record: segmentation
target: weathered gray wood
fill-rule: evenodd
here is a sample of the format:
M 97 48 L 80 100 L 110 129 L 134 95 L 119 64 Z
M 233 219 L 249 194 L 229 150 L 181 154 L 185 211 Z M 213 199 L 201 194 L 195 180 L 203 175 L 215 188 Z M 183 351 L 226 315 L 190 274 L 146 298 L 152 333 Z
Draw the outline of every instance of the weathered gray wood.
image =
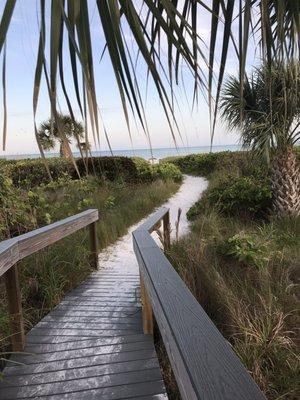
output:
M 163 382 L 153 342 L 152 336 L 143 334 L 138 270 L 134 264 L 132 270 L 137 273 L 125 273 L 121 265 L 112 269 L 93 273 L 84 284 L 78 286 L 51 312 L 26 335 L 27 344 L 22 354 L 14 354 L 4 370 L 4 377 L 0 384 L 0 399 L 12 399 L 97 399 L 108 400 L 126 398 L 167 399 L 166 391 Z M 20 247 L 18 242 L 1 244 L 6 260 L 10 252 L 14 252 L 16 261 L 29 253 L 27 247 L 34 238 L 30 234 Z M 45 246 L 44 237 L 39 244 L 32 246 L 34 251 Z
M 46 372 L 38 374 L 33 374 L 7 377 L 1 386 L 2 388 L 44 384 L 54 382 L 64 382 L 72 380 L 100 376 L 115 373 L 113 374 L 135 371 L 143 371 L 146 375 L 148 369 L 159 368 L 159 364 L 157 358 L 151 358 L 146 360 L 137 360 L 127 361 L 120 363 L 116 363 L 101 365 L 82 367 L 84 368 L 77 368 L 60 371 Z
M 105 400 L 136 399 L 143 400 L 150 396 L 155 400 L 167 399 L 163 382 L 160 380 L 155 380 L 157 381 L 144 382 L 113 386 L 109 386 L 102 388 L 87 390 L 81 390 L 77 392 L 69 393 L 63 393 L 47 396 L 35 396 L 34 399 L 37 400 L 97 400 Z M 6 400 L 12 400 L 11 398 Z
M 55 314 L 49 314 L 40 322 L 44 324 L 44 323 L 48 322 L 55 323 L 58 321 L 61 323 L 84 324 L 84 323 L 95 324 L 103 326 L 103 324 L 130 326 L 140 326 L 140 322 L 141 322 L 140 318 L 126 318 L 126 319 L 118 317 L 104 317 L 100 315 L 94 316 L 88 316 L 84 315 L 76 316 L 66 316 L 62 314 L 59 315 Z
M 92 347 L 95 346 L 117 345 L 122 345 L 123 343 L 152 342 L 152 339 L 150 335 L 136 334 L 137 335 L 121 336 L 109 338 L 103 338 L 99 339 L 91 338 L 77 341 L 73 342 L 63 343 L 57 343 L 57 342 L 46 344 L 41 344 L 27 343 L 25 350 L 26 352 L 38 354 L 40 353 L 43 354 L 62 351 L 79 349 Z
M 0 277 L 13 265 L 25 257 L 38 251 L 77 231 L 84 227 L 85 227 L 98 220 L 98 210 L 94 209 L 91 209 L 46 226 L 0 243 Z
M 98 210 L 88 210 L 84 212 L 57 222 L 52 224 L 17 237 L 0 243 L 0 276 L 5 273 L 5 277 L 7 297 L 10 319 L 12 347 L 14 351 L 21 351 L 24 347 L 24 331 L 22 313 L 20 287 L 19 289 L 17 262 L 27 256 L 36 252 L 88 225 L 93 223 L 92 233 L 96 235 L 95 221 L 98 220 Z M 94 260 L 94 265 L 97 255 L 96 238 L 92 238 L 92 249 Z
M 142 382 L 151 382 L 162 379 L 159 368 L 154 368 L 148 370 L 146 375 L 144 370 L 138 371 L 133 371 L 118 373 L 99 375 L 96 377 L 92 377 L 76 378 L 76 387 L 78 391 L 90 390 L 114 386 L 135 384 Z M 35 385 L 31 385 L 30 387 L 23 387 L 18 389 L 14 388 L 0 388 L 0 398 L 14 399 L 19 398 L 42 396 L 47 396 L 57 394 L 65 394 L 74 392 L 74 381 L 67 381 L 60 382 L 54 382 Z
M 155 213 L 140 227 L 133 233 L 134 249 L 137 258 L 144 283 L 151 302 L 152 308 L 166 348 L 183 399 L 188 400 L 200 399 L 211 400 L 221 399 L 226 400 L 236 399 L 241 400 L 261 400 L 265 398 L 230 346 L 217 329 L 176 272 L 162 251 L 157 245 L 149 233 L 158 220 L 163 217 L 167 210 L 163 209 Z
M 25 344 L 25 337 L 23 319 L 22 310 L 21 295 L 19 283 L 18 270 L 18 265 L 16 264 L 8 270 L 5 274 L 5 278 L 6 294 L 8 306 L 11 335 L 12 351 L 23 351 Z
M 5 368 L 5 375 L 3 381 L 4 383 L 7 376 L 16 376 L 34 374 L 55 371 L 64 371 L 69 369 L 80 368 L 91 366 L 111 364 L 117 362 L 123 362 L 135 360 L 145 360 L 156 357 L 153 346 L 152 349 L 148 349 L 125 352 L 119 352 L 111 354 L 105 354 L 95 355 L 73 359 L 60 361 L 56 361 L 27 365 L 20 365 L 18 368 L 9 366 Z M 2 383 L 0 382 L 0 388 Z
M 153 349 L 153 344 L 151 341 L 147 341 L 143 342 L 139 341 L 140 342 L 133 342 L 118 344 L 105 345 L 101 345 L 90 347 L 78 349 L 70 349 L 66 350 L 56 351 L 52 353 L 26 354 L 20 354 L 14 357 L 13 360 L 27 365 L 37 365 L 41 363 L 46 363 L 55 361 L 74 360 L 80 358 L 108 354 L 112 354 L 129 352 L 143 350 L 149 350 Z

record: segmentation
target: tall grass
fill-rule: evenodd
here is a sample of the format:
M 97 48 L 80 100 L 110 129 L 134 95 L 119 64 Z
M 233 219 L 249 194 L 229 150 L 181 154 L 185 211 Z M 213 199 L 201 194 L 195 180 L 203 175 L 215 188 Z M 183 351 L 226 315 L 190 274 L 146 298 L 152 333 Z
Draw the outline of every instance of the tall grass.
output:
M 48 211 L 51 215 L 51 220 L 55 221 L 77 213 L 84 209 L 95 208 L 99 209 L 100 218 L 97 224 L 97 231 L 100 250 L 115 241 L 122 235 L 125 234 L 129 226 L 137 222 L 170 197 L 178 189 L 179 184 L 172 181 L 163 181 L 159 180 L 151 183 L 130 185 L 119 182 L 107 183 L 76 181 L 59 184 L 55 183 L 52 189 L 48 185 L 47 190 L 42 192 L 47 204 L 52 204 Z M 23 308 L 26 330 L 30 329 L 50 310 L 57 305 L 66 292 L 83 280 L 90 274 L 91 270 L 89 266 L 89 239 L 87 230 L 82 230 L 64 239 L 44 250 L 23 260 L 19 266 Z M 2 338 L 8 337 L 10 333 L 6 308 L 5 289 L 2 281 L 0 289 L 0 331 Z M 0 346 L 5 347 L 8 340 L 0 340 Z
M 250 373 L 269 399 L 286 399 L 295 400 L 299 394 L 299 375 L 300 371 L 299 352 L 297 345 L 297 328 L 299 321 L 297 290 L 297 278 L 300 262 L 300 219 L 280 221 L 276 220 L 262 223 L 241 221 L 237 218 L 225 218 L 213 211 L 206 210 L 195 222 L 191 233 L 172 247 L 170 255 L 172 263 L 198 300 L 222 333 L 230 342 Z

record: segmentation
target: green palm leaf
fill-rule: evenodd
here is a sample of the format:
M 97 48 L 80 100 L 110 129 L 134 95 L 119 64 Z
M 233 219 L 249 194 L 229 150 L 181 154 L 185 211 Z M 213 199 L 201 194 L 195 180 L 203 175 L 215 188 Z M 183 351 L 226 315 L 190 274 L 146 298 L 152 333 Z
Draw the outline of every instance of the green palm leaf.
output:
M 182 65 L 187 67 L 194 82 L 191 98 L 196 103 L 199 91 L 207 91 L 209 99 L 209 107 L 212 118 L 212 138 L 214 132 L 220 95 L 228 57 L 229 47 L 233 46 L 239 59 L 240 97 L 243 95 L 247 53 L 250 38 L 257 40 L 262 58 L 270 68 L 273 60 L 299 60 L 300 46 L 300 1 L 294 0 L 214 0 L 210 2 L 198 0 L 144 0 L 140 3 L 129 0 L 51 0 L 51 8 L 45 12 L 45 0 L 40 0 L 40 33 L 33 94 L 33 112 L 36 117 L 40 85 L 43 76 L 47 82 L 52 112 L 55 118 L 57 99 L 57 84 L 61 83 L 70 114 L 72 115 L 72 107 L 64 79 L 62 54 L 66 45 L 68 51 L 76 100 L 85 124 L 88 112 L 95 142 L 100 139 L 98 111 L 94 70 L 94 58 L 90 26 L 89 7 L 94 6 L 103 29 L 108 52 L 118 87 L 125 117 L 130 133 L 130 112 L 138 120 L 147 136 L 149 136 L 140 90 L 137 86 L 136 69 L 123 32 L 124 23 L 135 40 L 136 52 L 148 69 L 148 75 L 153 81 L 157 91 L 175 143 L 179 132 L 175 112 L 175 84 L 179 84 Z M 0 54 L 2 50 L 15 6 L 16 0 L 6 0 L 0 24 Z M 209 16 L 211 23 L 210 41 L 206 44 L 200 34 L 199 25 L 203 13 Z M 45 35 L 49 25 L 49 55 L 45 55 Z M 233 21 L 238 24 L 238 38 L 234 37 L 232 30 Z M 166 63 L 163 46 L 163 38 L 167 38 Z M 221 65 L 216 74 L 216 61 Z M 68 40 L 63 40 L 65 31 Z M 42 148 L 39 143 L 40 150 L 43 156 Z M 49 20 L 49 24 L 45 24 L 45 20 Z M 216 41 L 221 37 L 219 45 Z M 97 60 L 102 55 L 97 54 Z

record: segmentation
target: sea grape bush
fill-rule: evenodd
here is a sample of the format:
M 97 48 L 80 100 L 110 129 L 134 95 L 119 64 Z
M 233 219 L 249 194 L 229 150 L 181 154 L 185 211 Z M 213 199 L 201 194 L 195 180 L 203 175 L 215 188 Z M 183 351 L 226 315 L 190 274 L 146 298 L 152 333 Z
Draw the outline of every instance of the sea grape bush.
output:
M 136 183 L 150 181 L 157 179 L 171 179 L 179 181 L 181 178 L 181 173 L 179 169 L 173 165 L 163 166 L 151 166 L 146 160 L 138 158 L 118 157 L 90 157 L 86 159 L 76 159 L 77 172 L 73 163 L 69 160 L 58 158 L 50 158 L 46 160 L 52 177 L 52 182 L 45 167 L 44 161 L 40 159 L 1 161 L 0 166 L 0 172 L 11 179 L 13 183 L 16 187 L 28 190 L 41 185 L 48 185 L 51 181 L 55 190 L 66 180 L 78 180 L 79 176 L 84 177 L 88 175 L 95 176 L 105 181 L 117 181 L 131 183 Z
M 222 251 L 224 255 L 227 255 L 232 257 L 242 264 L 257 267 L 255 268 L 261 269 L 267 266 L 269 261 L 268 252 L 266 245 L 259 240 L 255 235 L 247 233 L 242 231 L 226 239 L 226 243 L 222 246 Z
M 160 164 L 152 166 L 152 173 L 153 179 L 157 179 L 168 180 L 168 179 L 173 180 L 176 182 L 180 182 L 182 179 L 182 174 L 179 168 L 174 165 L 171 163 L 167 163 L 163 164 Z
M 144 159 L 132 159 L 124 157 L 101 157 L 87 160 L 88 170 L 88 175 L 85 174 L 85 166 L 82 160 L 77 160 L 77 166 L 82 177 L 80 180 L 71 161 L 55 158 L 47 160 L 52 176 L 52 180 L 49 179 L 43 160 L 30 160 L 12 161 L 0 160 L 0 240 L 15 236 L 49 223 L 55 221 L 58 216 L 66 217 L 73 214 L 75 210 L 81 211 L 92 206 L 94 202 L 92 194 L 104 187 L 108 188 L 111 184 L 114 190 L 137 185 L 147 182 L 152 182 L 156 180 L 163 180 L 180 181 L 182 175 L 179 169 L 172 164 L 168 164 L 152 166 Z M 113 196 L 108 196 L 104 204 L 104 210 L 113 209 L 118 200 Z
M 272 205 L 272 195 L 271 190 L 266 179 L 259 179 L 253 176 L 245 176 L 239 177 L 226 174 L 211 187 L 208 188 L 203 197 L 190 208 L 187 214 L 188 220 L 193 220 L 208 206 L 225 215 L 232 216 L 246 217 L 251 219 L 266 218 L 268 215 Z
M 173 180 L 176 182 L 180 182 L 182 179 L 182 174 L 180 170 L 177 166 L 172 163 L 166 163 L 152 165 L 144 159 L 137 157 L 133 159 L 137 169 L 139 178 L 141 182 L 152 181 L 157 179 L 168 180 L 168 179 Z
M 165 162 L 174 164 L 179 167 L 182 172 L 187 173 L 205 176 L 207 176 L 214 171 L 216 165 L 217 159 L 220 153 L 204 153 L 202 154 L 193 154 L 182 157 L 170 157 L 163 160 L 162 164 Z
M 233 215 L 246 216 L 254 218 L 263 217 L 267 216 L 272 204 L 272 195 L 270 187 L 266 182 L 256 179 L 253 177 L 229 177 L 215 187 L 211 189 L 207 195 L 207 200 L 209 204 L 213 205 L 222 213 L 229 215 Z
M 206 177 L 210 177 L 211 174 L 218 171 L 226 171 L 229 173 L 239 176 L 250 176 L 265 177 L 268 171 L 262 167 L 262 162 L 253 158 L 251 153 L 246 151 L 235 151 L 237 152 L 223 151 L 225 152 L 193 154 L 181 157 L 169 157 L 162 160 L 162 163 L 166 162 L 171 163 L 179 167 L 182 172 L 189 173 Z

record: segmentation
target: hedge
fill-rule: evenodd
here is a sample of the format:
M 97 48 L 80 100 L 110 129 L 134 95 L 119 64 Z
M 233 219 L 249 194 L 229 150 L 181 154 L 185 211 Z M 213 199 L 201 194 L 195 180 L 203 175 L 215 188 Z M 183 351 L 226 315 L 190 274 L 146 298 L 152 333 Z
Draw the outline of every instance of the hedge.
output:
M 171 179 L 177 181 L 181 180 L 182 175 L 179 169 L 172 164 L 152 166 L 146 160 L 138 158 L 119 157 L 93 157 L 86 159 L 75 159 L 80 176 L 91 175 L 97 176 L 105 180 L 112 181 L 120 180 L 124 182 L 133 183 L 152 181 L 156 179 Z M 42 159 L 27 159 L 23 160 L 1 160 L 0 165 L 0 173 L 12 180 L 14 186 L 20 188 L 28 190 L 36 186 L 49 183 L 50 179 Z M 66 175 L 74 179 L 78 179 L 78 173 L 73 163 L 69 160 L 58 158 L 48 158 L 47 162 L 53 181 Z
M 182 172 L 208 177 L 217 170 L 228 171 L 230 174 L 235 172 L 239 175 L 251 176 L 255 175 L 267 174 L 266 168 L 262 168 L 262 162 L 253 159 L 251 153 L 246 151 L 237 151 L 233 152 L 229 151 L 222 151 L 224 152 L 209 153 L 191 154 L 186 156 L 170 157 L 161 160 L 161 164 L 167 162 L 172 163 L 180 168 Z

